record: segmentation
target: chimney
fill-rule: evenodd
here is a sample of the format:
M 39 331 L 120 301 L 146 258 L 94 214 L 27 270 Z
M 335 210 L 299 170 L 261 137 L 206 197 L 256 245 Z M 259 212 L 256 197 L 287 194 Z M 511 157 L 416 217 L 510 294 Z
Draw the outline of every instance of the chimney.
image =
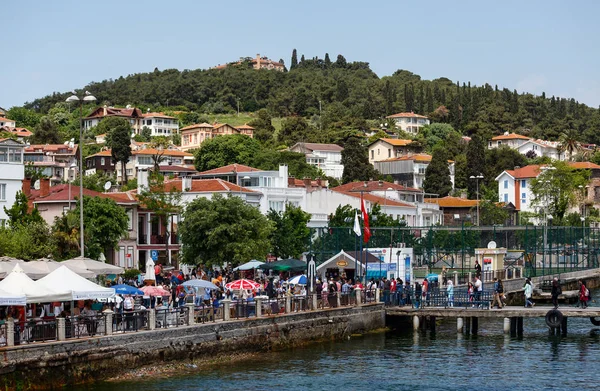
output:
M 182 179 L 182 192 L 186 192 L 190 190 L 192 186 L 192 178 L 188 176 L 184 176 L 180 179 Z
M 29 178 L 25 178 L 22 183 L 22 191 L 28 198 L 31 194 L 31 179 Z
M 463 199 L 467 199 L 467 192 L 466 190 L 462 190 L 460 193 L 460 198 Z
M 48 178 L 44 178 L 40 179 L 40 197 L 45 197 L 49 195 L 50 191 L 50 179 Z
M 295 178 L 293 176 L 289 176 L 288 179 L 288 188 L 292 188 L 295 187 Z
M 137 193 L 139 194 L 148 188 L 148 173 L 147 169 L 140 169 L 138 172 Z
M 103 116 L 106 116 L 107 114 L 107 105 L 104 105 L 103 108 Z

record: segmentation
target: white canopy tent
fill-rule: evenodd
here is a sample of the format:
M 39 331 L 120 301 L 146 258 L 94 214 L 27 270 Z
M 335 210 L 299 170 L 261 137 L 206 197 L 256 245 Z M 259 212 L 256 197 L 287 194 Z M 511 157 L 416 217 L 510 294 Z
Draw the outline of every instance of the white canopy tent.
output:
M 59 287 L 66 290 L 70 295 L 69 300 L 81 300 L 105 298 L 109 298 L 115 296 L 115 290 L 112 288 L 106 288 L 92 282 L 80 276 L 65 266 L 62 266 L 51 273 L 37 281 L 34 283 L 50 289 L 56 289 Z
M 47 275 L 58 268 L 64 264 L 47 258 L 43 258 L 38 260 L 34 261 L 27 262 L 20 264 L 24 271 L 26 275 L 35 280 L 39 279 Z M 96 273 L 91 271 L 74 266 L 70 265 L 64 265 L 79 275 L 85 278 L 92 278 L 96 277 Z
M 242 271 L 254 269 L 256 269 L 261 265 L 265 263 L 257 260 L 252 260 L 248 262 L 237 267 L 232 270 L 236 271 L 240 270 Z
M 2 256 L 1 258 L 0 256 L 0 278 L 4 278 L 7 275 L 12 271 L 16 264 L 21 264 L 25 262 L 23 260 L 6 256 Z
M 84 257 L 77 257 L 72 259 L 64 261 L 63 264 L 70 266 L 74 266 L 80 269 L 84 269 L 95 273 L 96 274 L 120 274 L 124 273 L 124 269 L 120 267 L 108 264 Z
M 27 303 L 43 303 L 57 301 L 67 301 L 71 300 L 71 296 L 67 291 L 57 292 L 61 288 L 55 289 L 50 289 L 40 285 L 38 285 L 29 277 L 26 274 L 19 264 L 14 267 L 13 271 L 8 274 L 4 280 L 0 281 L 0 289 L 18 295 L 25 295 Z
M 0 290 L 0 306 L 25 306 L 26 304 L 26 299 L 25 295 L 18 295 L 10 293 Z

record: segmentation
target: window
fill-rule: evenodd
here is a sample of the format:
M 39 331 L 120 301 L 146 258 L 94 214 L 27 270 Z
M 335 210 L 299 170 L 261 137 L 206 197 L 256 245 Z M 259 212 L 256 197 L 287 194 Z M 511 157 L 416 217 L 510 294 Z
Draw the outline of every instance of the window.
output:
M 7 185 L 3 183 L 1 183 L 0 186 L 0 201 L 6 201 L 6 187 Z
M 524 191 L 521 196 L 522 199 L 526 199 L 526 194 Z
M 8 162 L 8 150 L 9 149 L 0 147 L 0 162 Z
M 148 156 L 138 156 L 138 164 L 143 165 L 153 165 L 152 157 Z
M 133 258 L 134 254 L 133 246 L 127 246 L 127 255 L 126 253 L 127 266 L 128 268 L 132 268 L 133 266 Z
M 391 149 L 388 149 L 388 158 L 391 158 Z
M 527 187 L 527 185 L 526 187 L 527 183 L 526 180 L 521 180 L 521 188 L 523 188 L 523 189 Z M 524 192 L 523 194 L 525 194 Z
M 21 150 L 17 148 L 10 148 L 8 149 L 9 157 L 9 162 L 14 163 L 21 163 L 22 161 L 22 157 Z
M 126 212 L 128 220 L 128 229 L 129 231 L 133 230 L 133 209 L 129 208 L 130 209 L 126 209 Z
M 504 194 L 504 202 L 508 202 L 508 194 Z
M 374 159 L 374 150 L 371 150 L 371 159 Z
M 133 175 L 133 169 L 126 169 L 126 175 L 130 177 Z
M 105 164 L 105 159 L 103 156 L 101 159 L 101 162 L 100 162 L 103 167 Z
M 272 187 L 272 182 L 273 178 L 271 177 L 260 177 L 260 186 L 263 187 Z
M 118 263 L 117 265 L 121 267 L 125 267 L 125 246 L 120 246 L 119 248 L 118 259 Z

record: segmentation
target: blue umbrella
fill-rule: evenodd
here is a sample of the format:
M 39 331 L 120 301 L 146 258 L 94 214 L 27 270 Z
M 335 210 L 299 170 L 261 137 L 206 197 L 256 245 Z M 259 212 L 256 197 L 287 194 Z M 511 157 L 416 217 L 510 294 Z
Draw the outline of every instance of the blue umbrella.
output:
M 144 292 L 137 288 L 129 285 L 123 284 L 118 284 L 120 285 L 115 285 L 111 287 L 111 288 L 115 289 L 115 293 L 117 294 L 134 295 L 144 295 Z
M 306 275 L 299 275 L 292 278 L 287 282 L 288 284 L 299 285 L 306 285 L 307 281 L 307 279 Z
M 185 286 L 189 286 L 198 288 L 219 289 L 216 285 L 211 282 L 204 280 L 200 279 L 196 279 L 194 280 L 190 280 L 186 281 L 181 285 Z

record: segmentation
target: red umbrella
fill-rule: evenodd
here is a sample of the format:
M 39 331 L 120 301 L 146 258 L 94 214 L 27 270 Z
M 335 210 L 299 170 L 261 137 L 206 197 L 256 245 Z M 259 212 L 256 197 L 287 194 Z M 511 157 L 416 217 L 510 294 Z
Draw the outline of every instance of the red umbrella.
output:
M 171 294 L 170 292 L 158 286 L 145 286 L 139 289 L 144 292 L 144 294 L 151 296 L 170 296 Z
M 225 288 L 233 290 L 252 290 L 257 289 L 261 287 L 261 284 L 258 283 L 252 280 L 242 279 L 225 284 Z

